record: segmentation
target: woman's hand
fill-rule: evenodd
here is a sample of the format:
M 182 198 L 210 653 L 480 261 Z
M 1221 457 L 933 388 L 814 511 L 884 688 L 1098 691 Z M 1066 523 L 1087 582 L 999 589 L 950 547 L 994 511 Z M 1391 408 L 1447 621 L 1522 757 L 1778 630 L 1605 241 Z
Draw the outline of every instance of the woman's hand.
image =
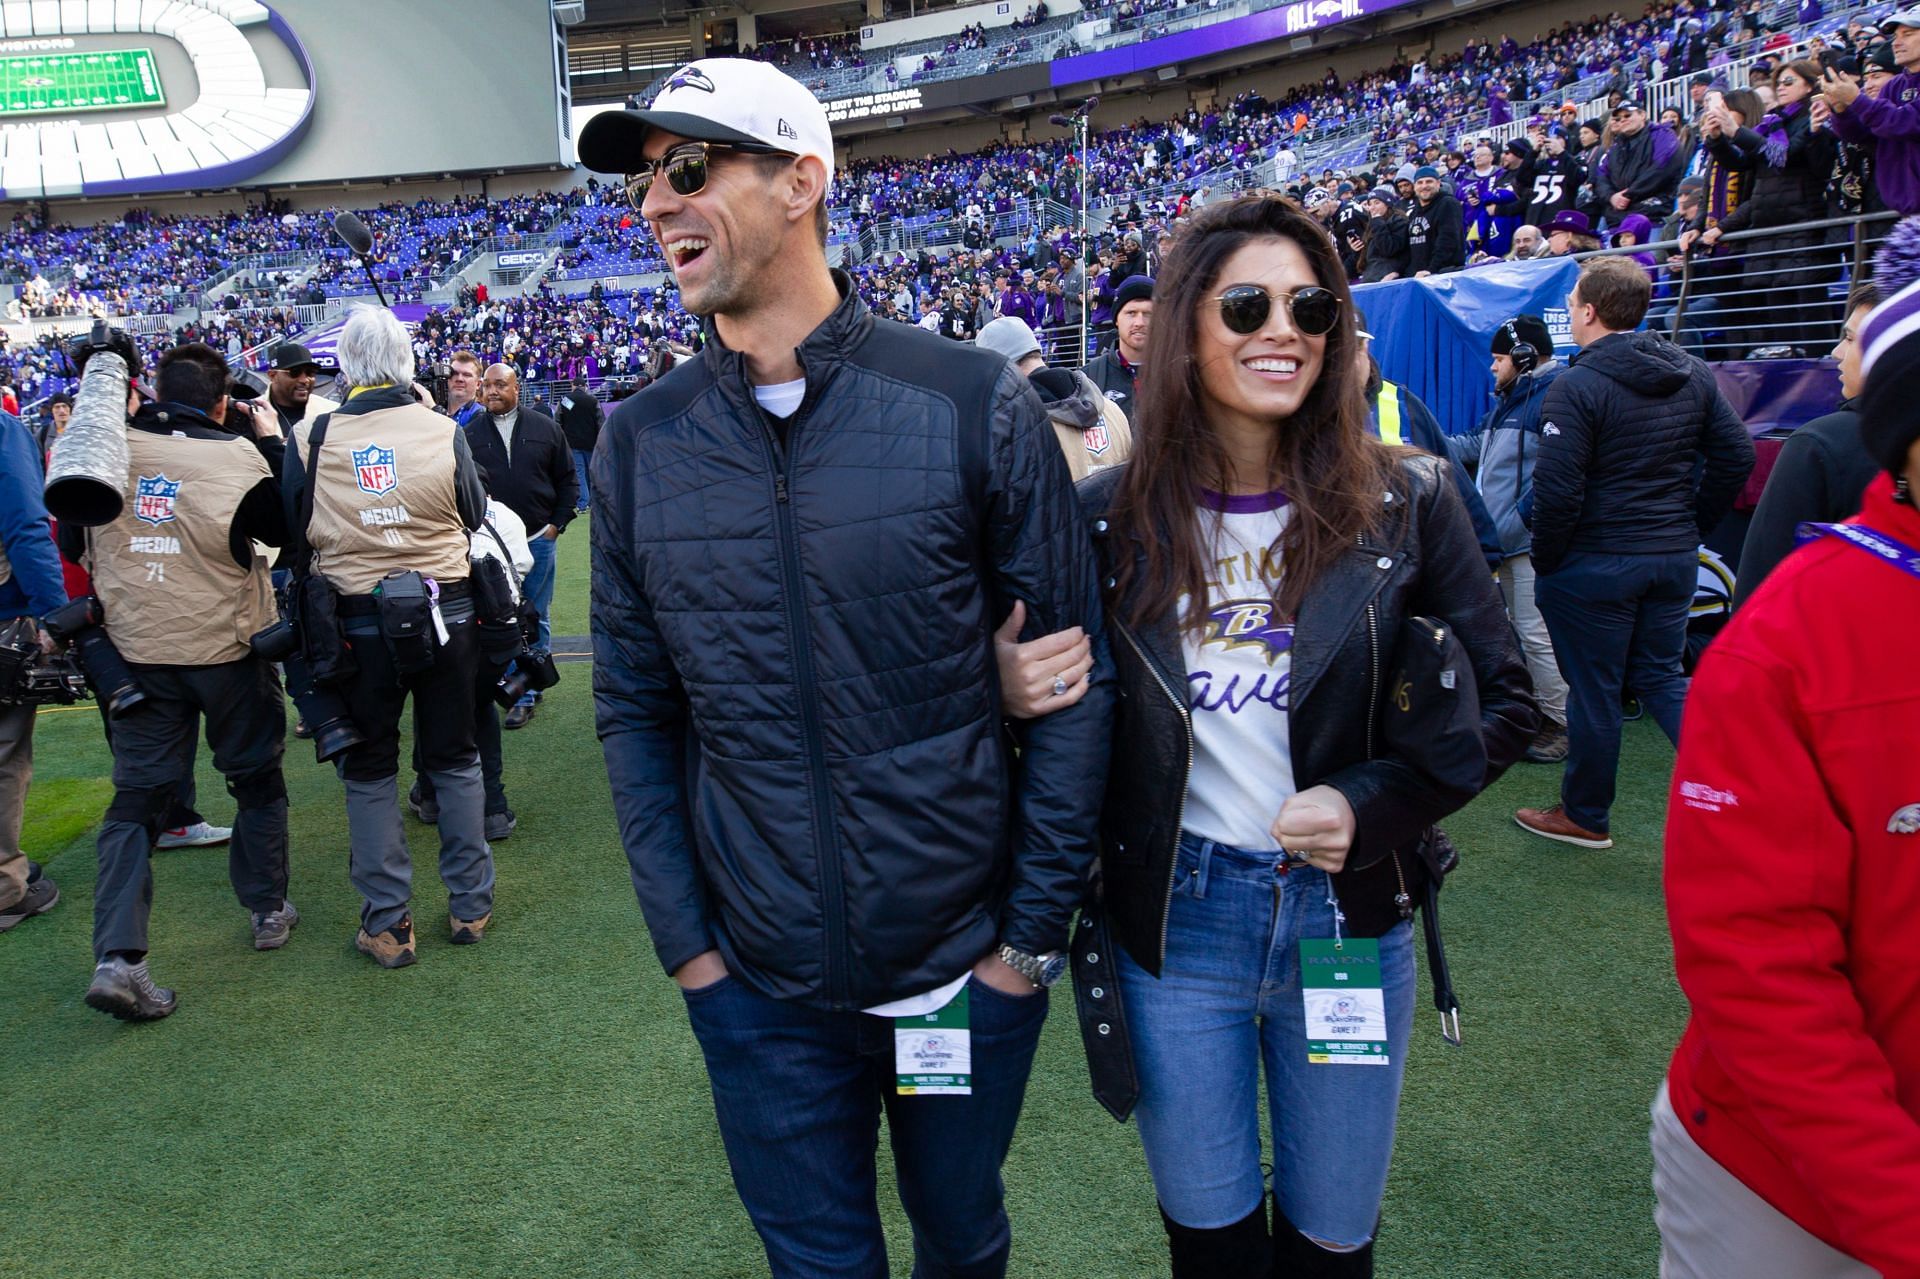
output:
M 1016 601 L 1005 623 L 994 634 L 994 647 L 1001 683 L 1003 711 L 1012 718 L 1031 719 L 1072 706 L 1085 695 L 1092 663 L 1090 641 L 1078 626 L 1022 643 L 1017 640 L 1026 618 L 1024 602 Z M 1056 679 L 1065 685 L 1065 692 L 1056 692 Z
M 1711 246 L 1717 243 L 1721 237 L 1722 231 L 1720 227 L 1716 226 L 1704 231 L 1700 237 L 1700 242 L 1706 245 Z
M 1357 821 L 1350 804 L 1342 793 L 1330 786 L 1318 785 L 1293 794 L 1284 802 L 1270 829 L 1273 839 L 1285 850 L 1305 859 L 1308 864 L 1331 874 L 1343 870 L 1357 828 Z

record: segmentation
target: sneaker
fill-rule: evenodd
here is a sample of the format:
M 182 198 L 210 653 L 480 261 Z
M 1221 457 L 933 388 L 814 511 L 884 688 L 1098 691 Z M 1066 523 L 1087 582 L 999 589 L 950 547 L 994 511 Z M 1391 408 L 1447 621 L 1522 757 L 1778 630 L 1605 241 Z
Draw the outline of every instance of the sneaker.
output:
M 459 945 L 475 944 L 481 941 L 491 920 L 491 911 L 476 920 L 467 921 L 451 915 L 449 919 L 452 943 Z
M 489 843 L 499 842 L 508 839 L 517 827 L 517 816 L 510 810 L 486 814 L 484 836 Z
M 407 802 L 410 809 L 421 823 L 436 826 L 439 818 L 439 807 L 436 798 L 425 797 L 417 781 L 409 791 Z
M 393 969 L 410 965 L 416 962 L 415 942 L 409 915 L 382 934 L 370 935 L 363 927 L 358 933 L 355 940 L 356 949 L 372 958 L 383 968 Z
M 1525 751 L 1525 759 L 1537 763 L 1556 763 L 1564 761 L 1569 753 L 1569 741 L 1566 727 L 1549 719 Z
M 214 826 L 207 822 L 202 821 L 191 825 L 164 830 L 154 844 L 157 850 L 221 845 L 231 841 L 232 828 Z
M 1562 805 L 1557 804 L 1547 809 L 1522 808 L 1515 812 L 1515 821 L 1522 828 L 1546 838 L 1585 848 L 1602 850 L 1613 848 L 1613 842 L 1607 833 L 1592 831 L 1579 826 L 1566 817 Z
M 170 1015 L 178 1005 L 175 993 L 169 989 L 158 987 L 152 982 L 145 959 L 136 964 L 116 955 L 98 964 L 85 998 L 86 1005 L 125 1021 L 156 1020 Z
M 536 708 L 536 703 L 527 702 L 516 704 L 508 710 L 503 720 L 503 727 L 508 730 L 516 730 L 523 727 L 532 717 Z
M 39 864 L 29 861 L 29 879 L 25 896 L 18 902 L 0 911 L 0 933 L 7 932 L 27 919 L 50 911 L 59 900 L 60 894 L 55 882 L 41 874 Z
M 299 915 L 292 901 L 283 899 L 283 904 L 279 909 L 268 912 L 255 912 L 250 915 L 255 950 L 265 950 L 278 949 L 286 944 L 292 929 L 299 921 Z

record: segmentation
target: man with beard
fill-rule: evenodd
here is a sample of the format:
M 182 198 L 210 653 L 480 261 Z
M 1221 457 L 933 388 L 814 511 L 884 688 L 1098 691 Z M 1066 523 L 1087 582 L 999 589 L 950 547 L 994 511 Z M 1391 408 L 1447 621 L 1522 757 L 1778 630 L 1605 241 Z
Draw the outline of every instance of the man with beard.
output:
M 268 399 L 277 415 L 279 427 L 283 436 L 290 436 L 295 426 L 311 418 L 316 418 L 338 408 L 335 402 L 312 393 L 320 367 L 305 346 L 290 341 L 274 346 L 268 378 Z
M 834 147 L 825 109 L 801 86 L 765 62 L 708 57 L 677 70 L 648 110 L 596 115 L 578 141 L 587 168 L 619 174 L 666 255 L 688 311 L 707 318 L 711 339 L 698 362 L 625 402 L 610 421 L 595 458 L 592 592 L 597 716 L 622 840 L 659 960 L 683 990 L 737 1189 L 778 1276 L 884 1276 L 888 1252 L 875 1197 L 879 1111 L 885 1109 L 897 1183 L 921 1274 L 1004 1275 L 1011 1241 L 1001 1176 L 1083 877 L 1092 864 L 1113 702 L 1095 565 L 1059 448 L 1037 395 L 1005 358 L 876 323 L 825 254 Z M 993 629 L 1017 600 L 1033 636 L 1083 626 L 1094 646 L 1090 687 L 1076 704 L 1027 727 L 1018 768 L 1010 768 L 992 677 Z M 915 1056 L 931 1016 L 972 1036 L 969 1081 L 919 1096 Z
M 1114 347 L 1086 365 L 1081 369 L 1109 400 L 1119 405 L 1131 424 L 1137 393 L 1137 380 L 1144 361 L 1153 305 L 1154 282 L 1148 277 L 1135 276 L 1122 283 L 1116 293 L 1117 340 Z
M 1438 169 L 1430 165 L 1417 169 L 1414 180 L 1416 202 L 1408 214 L 1409 269 L 1415 278 L 1457 270 L 1465 265 L 1463 213 L 1460 202 L 1446 190 Z

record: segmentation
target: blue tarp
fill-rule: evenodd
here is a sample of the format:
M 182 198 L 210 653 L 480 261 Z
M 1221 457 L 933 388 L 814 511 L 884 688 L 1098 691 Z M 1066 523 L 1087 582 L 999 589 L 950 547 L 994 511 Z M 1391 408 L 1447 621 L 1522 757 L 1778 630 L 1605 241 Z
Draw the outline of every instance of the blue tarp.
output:
M 1354 286 L 1355 301 L 1366 315 L 1366 329 L 1374 335 L 1373 353 L 1387 379 L 1410 389 L 1432 409 L 1446 433 L 1457 434 L 1471 430 L 1493 405 L 1493 380 L 1489 368 L 1491 339 L 1501 323 L 1519 314 L 1536 314 L 1545 320 L 1560 359 L 1573 350 L 1565 301 L 1578 277 L 1578 264 L 1568 259 L 1525 262 L 1503 262 L 1425 279 Z

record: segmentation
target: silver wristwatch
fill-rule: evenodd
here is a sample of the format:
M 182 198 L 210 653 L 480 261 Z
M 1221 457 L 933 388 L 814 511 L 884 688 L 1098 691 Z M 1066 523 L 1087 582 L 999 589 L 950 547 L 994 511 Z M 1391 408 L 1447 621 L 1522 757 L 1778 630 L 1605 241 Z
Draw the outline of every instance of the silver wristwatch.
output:
M 1056 984 L 1066 972 L 1069 958 L 1062 952 L 1052 951 L 1036 956 L 1018 950 L 1007 944 L 1001 944 L 997 950 L 997 957 L 1037 987 L 1047 988 Z

